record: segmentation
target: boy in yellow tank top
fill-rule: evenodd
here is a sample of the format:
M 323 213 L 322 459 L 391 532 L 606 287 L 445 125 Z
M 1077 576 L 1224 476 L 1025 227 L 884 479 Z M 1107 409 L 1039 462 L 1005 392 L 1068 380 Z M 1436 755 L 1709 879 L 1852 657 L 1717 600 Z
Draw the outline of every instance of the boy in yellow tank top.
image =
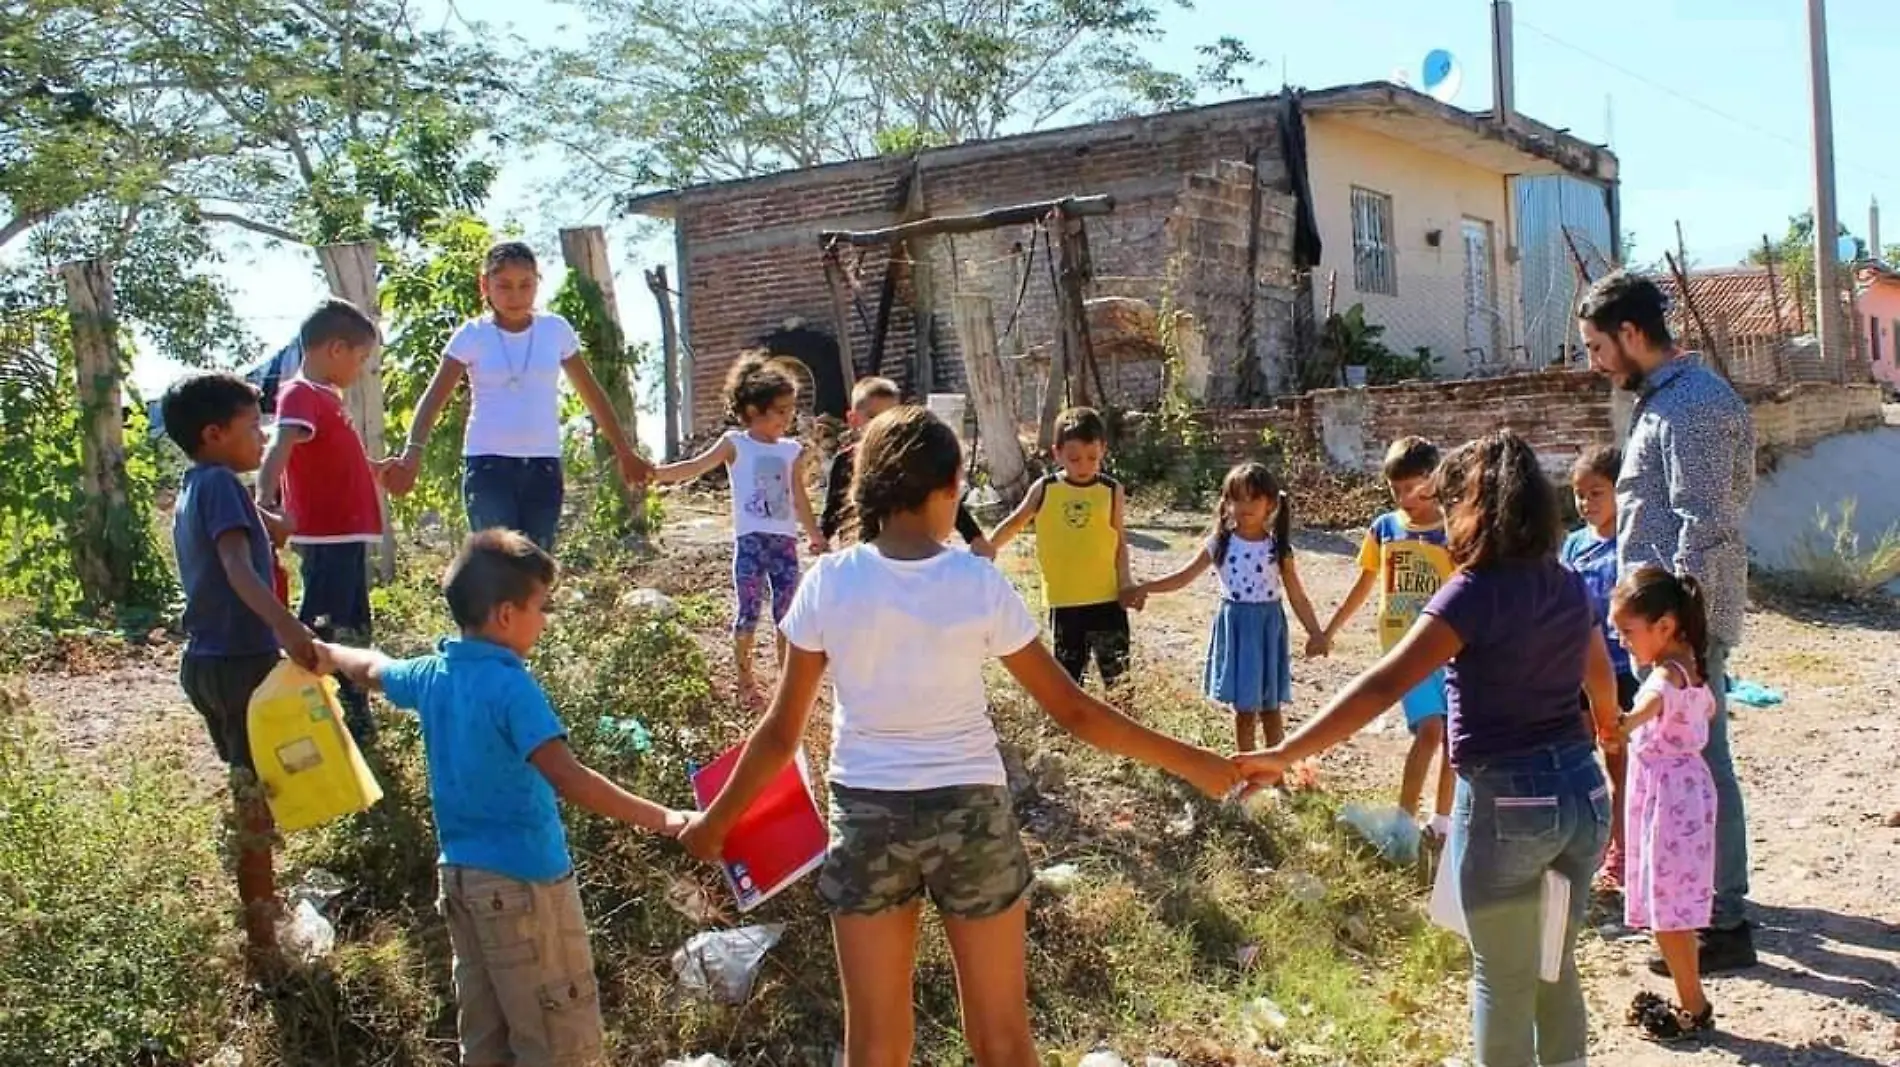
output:
M 1053 457 L 1061 470 L 1037 481 L 1014 513 L 990 536 L 991 545 L 998 551 L 1028 524 L 1035 522 L 1037 560 L 1050 622 L 1055 657 L 1079 684 L 1092 656 L 1105 686 L 1114 686 L 1126 672 L 1129 658 L 1129 619 L 1120 599 L 1123 590 L 1132 587 L 1123 523 L 1125 494 L 1119 483 L 1100 471 L 1106 455 L 1106 426 L 1099 412 L 1088 408 L 1071 408 L 1056 418 Z

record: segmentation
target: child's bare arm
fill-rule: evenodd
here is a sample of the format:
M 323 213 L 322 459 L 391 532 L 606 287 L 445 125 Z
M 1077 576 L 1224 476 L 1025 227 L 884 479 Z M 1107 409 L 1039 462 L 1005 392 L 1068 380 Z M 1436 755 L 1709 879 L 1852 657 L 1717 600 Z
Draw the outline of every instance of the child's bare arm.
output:
M 292 450 L 312 437 L 309 428 L 280 421 L 273 441 L 264 458 L 256 478 L 255 500 L 264 510 L 275 511 L 281 495 L 282 478 Z
M 828 539 L 823 533 L 815 517 L 808 489 L 811 459 L 809 450 L 802 452 L 795 465 L 792 483 L 792 491 L 794 510 L 801 527 L 805 532 L 811 549 L 814 554 L 825 552 Z
M 335 672 L 341 674 L 362 690 L 380 692 L 383 688 L 383 671 L 394 661 L 376 649 L 360 649 L 319 641 L 317 645 L 320 657 Z
M 1314 610 L 1300 578 L 1294 556 L 1290 554 L 1283 557 L 1279 565 L 1287 600 L 1310 638 L 1322 635 Z
M 669 837 L 677 836 L 687 823 L 687 815 L 633 794 L 580 762 L 564 739 L 556 738 L 541 745 L 530 754 L 530 761 L 562 798 L 590 812 Z
M 1135 585 L 1132 578 L 1129 553 L 1125 525 L 1125 489 L 1118 483 L 1114 489 L 1111 508 L 1111 524 L 1116 536 L 1116 563 L 1118 583 L 1118 589 L 1127 590 Z
M 466 367 L 462 362 L 445 354 L 418 405 L 408 433 L 404 452 L 401 457 L 405 465 L 413 465 L 419 460 L 436 420 L 466 375 Z
M 650 480 L 658 484 L 666 484 L 690 481 L 732 460 L 735 450 L 731 442 L 723 438 L 698 455 L 686 460 L 654 466 Z
M 753 730 L 728 781 L 715 800 L 683 835 L 682 843 L 695 856 L 710 861 L 718 857 L 730 830 L 777 773 L 794 758 L 803 740 L 805 726 L 823 680 L 828 660 L 826 654 L 789 644 L 780 682 L 765 716 Z
M 989 536 L 990 546 L 998 552 L 1025 527 L 1033 521 L 1043 502 L 1044 482 L 1037 480 L 1016 509 Z
M 253 569 L 250 553 L 250 535 L 245 529 L 226 530 L 216 541 L 218 557 L 231 588 L 243 604 L 268 626 L 293 660 L 307 669 L 315 670 L 321 665 L 314 644 L 314 634 L 297 619 L 276 597 L 273 591 Z
M 1621 716 L 1618 724 L 1622 738 L 1626 739 L 1638 728 L 1658 716 L 1662 712 L 1664 702 L 1662 694 L 1654 692 L 1642 694 L 1631 713 Z
M 1081 690 L 1060 666 L 1040 640 L 1034 640 L 1001 660 L 1017 681 L 1060 726 L 1091 746 L 1137 760 L 1172 773 L 1211 797 L 1223 797 L 1239 783 L 1239 772 L 1231 761 L 1148 728 Z
M 1212 558 L 1206 546 L 1202 546 L 1189 561 L 1176 570 L 1162 577 L 1143 583 L 1139 588 L 1144 595 L 1163 594 L 1174 592 L 1190 584 L 1212 565 Z
M 1599 741 L 1607 745 L 1618 738 L 1618 723 L 1620 712 L 1614 668 L 1604 636 L 1600 630 L 1592 634 L 1586 658 L 1585 690 L 1591 709 Z
M 1334 638 L 1364 605 L 1376 587 L 1377 573 L 1362 570 L 1353 587 L 1338 607 L 1322 632 L 1329 642 Z

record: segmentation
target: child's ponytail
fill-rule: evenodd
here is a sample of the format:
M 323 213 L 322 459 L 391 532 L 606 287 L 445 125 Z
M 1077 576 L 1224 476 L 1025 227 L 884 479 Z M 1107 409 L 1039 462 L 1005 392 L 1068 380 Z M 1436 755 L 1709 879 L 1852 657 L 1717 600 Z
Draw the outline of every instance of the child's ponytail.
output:
M 1694 654 L 1698 674 L 1709 686 L 1720 684 L 1719 680 L 1710 679 L 1708 673 L 1708 631 L 1706 598 L 1700 582 L 1694 576 L 1683 574 L 1675 576 L 1682 593 L 1683 607 L 1678 613 L 1678 619 L 1684 641 Z
M 1233 525 L 1229 510 L 1229 502 L 1224 494 L 1217 505 L 1216 523 L 1213 538 L 1214 543 L 1212 557 L 1215 568 L 1223 566 L 1231 541 Z

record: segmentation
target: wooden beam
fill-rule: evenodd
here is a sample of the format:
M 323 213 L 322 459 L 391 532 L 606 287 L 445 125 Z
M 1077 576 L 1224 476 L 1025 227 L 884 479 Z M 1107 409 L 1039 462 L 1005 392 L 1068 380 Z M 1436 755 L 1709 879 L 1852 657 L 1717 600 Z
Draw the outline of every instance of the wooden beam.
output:
M 847 398 L 855 387 L 856 367 L 852 350 L 849 311 L 845 291 L 844 271 L 837 245 L 829 244 L 825 247 L 824 267 L 830 292 L 834 321 L 834 327 L 841 370 L 842 387 Z
M 1110 195 L 1094 195 L 1028 203 L 975 214 L 928 218 L 871 231 L 821 231 L 819 238 L 821 247 L 830 248 L 837 244 L 857 246 L 880 246 L 925 236 L 978 232 L 1002 227 L 1036 222 L 1057 211 L 1071 218 L 1104 216 L 1113 212 L 1114 200 Z
M 645 280 L 657 303 L 662 335 L 663 377 L 664 458 L 668 463 L 677 459 L 680 445 L 678 337 L 677 324 L 671 299 L 666 266 L 662 264 L 645 273 Z
M 377 245 L 373 240 L 321 246 L 316 250 L 331 293 L 350 302 L 380 323 L 380 301 L 378 288 Z M 385 422 L 386 416 L 381 349 L 379 345 L 346 395 L 349 414 L 370 458 L 379 459 L 387 455 Z M 387 494 L 378 486 L 379 505 L 383 518 L 383 534 L 376 561 L 377 572 L 384 583 L 394 582 L 396 551 L 394 529 L 390 521 Z
M 605 316 L 612 327 L 610 345 L 619 351 L 598 354 L 592 370 L 629 441 L 638 445 L 632 371 L 625 358 L 625 335 L 621 323 L 604 229 L 599 226 L 563 228 L 559 234 L 565 266 L 598 287 Z M 604 430 L 596 425 L 593 451 L 600 474 L 614 486 L 627 513 L 627 530 L 640 537 L 648 533 L 645 489 L 630 486 L 619 476 L 617 461 Z
M 1011 507 L 1022 499 L 1028 488 L 1028 469 L 1018 435 L 1018 420 L 1014 401 L 1009 394 L 997 348 L 993 310 L 989 296 L 959 293 L 953 297 L 953 316 L 977 417 L 982 450 L 987 462 L 991 484 Z
M 922 237 L 894 245 L 894 252 L 907 263 L 910 277 L 913 321 L 913 392 L 926 397 L 934 386 L 934 348 L 935 344 L 934 281 L 929 256 L 930 248 Z M 902 215 L 906 221 L 927 217 L 923 172 L 919 158 L 914 157 Z

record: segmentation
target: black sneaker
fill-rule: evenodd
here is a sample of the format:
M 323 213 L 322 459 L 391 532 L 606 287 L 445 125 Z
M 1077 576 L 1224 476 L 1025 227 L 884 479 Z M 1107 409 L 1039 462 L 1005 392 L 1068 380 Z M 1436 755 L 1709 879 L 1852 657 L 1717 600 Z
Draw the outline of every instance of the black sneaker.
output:
M 1702 974 L 1707 975 L 1747 969 L 1755 966 L 1758 960 L 1752 937 L 1752 925 L 1745 923 L 1739 927 L 1729 930 L 1707 929 L 1699 932 L 1699 967 Z M 1648 961 L 1649 970 L 1656 975 L 1668 978 L 1670 973 L 1667 963 L 1660 954 L 1654 954 Z

